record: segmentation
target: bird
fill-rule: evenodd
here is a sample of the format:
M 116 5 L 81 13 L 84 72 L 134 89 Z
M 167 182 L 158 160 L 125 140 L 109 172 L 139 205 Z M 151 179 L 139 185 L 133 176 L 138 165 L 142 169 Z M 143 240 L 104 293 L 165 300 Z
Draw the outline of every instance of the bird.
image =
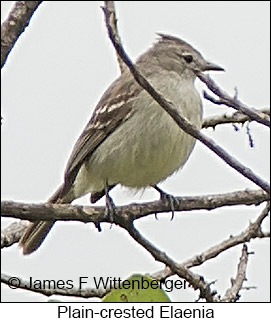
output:
M 106 195 L 106 209 L 110 215 L 114 209 L 114 204 L 108 192 L 118 184 L 137 190 L 153 187 L 159 192 L 162 198 L 171 196 L 161 190 L 157 185 L 183 167 L 190 155 L 195 145 L 195 139 L 181 129 L 169 115 L 159 105 L 137 82 L 127 68 L 104 92 L 89 120 L 75 144 L 73 148 L 65 169 L 63 183 L 49 199 L 47 203 L 66 204 L 71 203 L 76 199 L 90 193 L 90 202 L 94 203 Z M 175 36 L 159 33 L 158 38 L 151 47 L 138 58 L 134 65 L 144 76 L 151 85 L 167 100 L 173 104 L 177 112 L 200 130 L 202 123 L 202 102 L 199 94 L 194 84 L 198 72 L 211 71 L 224 71 L 221 67 L 204 59 L 200 53 L 187 42 Z M 24 255 L 30 254 L 38 249 L 56 221 L 36 221 L 30 223 L 19 242 Z

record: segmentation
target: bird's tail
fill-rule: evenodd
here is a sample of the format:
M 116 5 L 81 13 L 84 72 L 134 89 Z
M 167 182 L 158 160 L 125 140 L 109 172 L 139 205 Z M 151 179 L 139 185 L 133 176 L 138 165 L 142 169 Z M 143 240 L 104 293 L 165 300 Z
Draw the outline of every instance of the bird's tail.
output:
M 55 223 L 55 221 L 35 221 L 37 222 L 30 223 L 19 242 L 19 246 L 22 247 L 23 253 L 25 255 L 31 254 L 33 252 L 38 249 Z M 48 201 L 48 203 L 61 204 L 71 203 L 74 200 L 72 194 L 66 194 L 64 199 L 61 197 L 63 190 L 63 184 L 54 194 Z

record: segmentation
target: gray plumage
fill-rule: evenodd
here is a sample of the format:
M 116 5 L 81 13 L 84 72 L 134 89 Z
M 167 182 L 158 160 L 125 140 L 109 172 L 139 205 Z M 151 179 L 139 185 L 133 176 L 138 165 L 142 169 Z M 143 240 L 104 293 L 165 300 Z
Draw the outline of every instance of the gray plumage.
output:
M 144 188 L 155 185 L 171 175 L 185 164 L 195 144 L 195 139 L 180 129 L 173 120 L 134 79 L 128 69 L 119 78 L 114 81 L 101 98 L 94 111 L 91 118 L 76 143 L 67 164 L 64 177 L 64 183 L 49 200 L 50 203 L 71 203 L 73 200 L 91 192 L 91 201 L 95 202 L 104 195 L 104 191 L 106 184 L 110 187 L 119 184 L 136 189 Z M 195 88 L 194 83 L 197 71 L 214 70 L 222 70 L 220 67 L 205 60 L 200 53 L 187 43 L 175 37 L 160 34 L 159 39 L 150 49 L 140 56 L 135 65 L 143 74 L 154 88 L 175 106 L 179 114 L 187 119 L 199 129 L 201 128 L 202 116 L 202 106 L 200 96 Z M 38 248 L 55 222 L 40 221 L 30 225 L 20 242 L 24 254 L 29 254 Z

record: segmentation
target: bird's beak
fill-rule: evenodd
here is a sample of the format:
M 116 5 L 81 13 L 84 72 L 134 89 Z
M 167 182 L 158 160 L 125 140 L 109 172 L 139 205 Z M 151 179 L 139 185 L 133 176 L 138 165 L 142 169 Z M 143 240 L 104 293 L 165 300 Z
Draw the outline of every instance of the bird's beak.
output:
M 220 66 L 210 62 L 205 62 L 204 66 L 202 66 L 202 71 L 212 71 L 210 70 L 219 71 L 225 71 L 224 68 L 220 67 Z

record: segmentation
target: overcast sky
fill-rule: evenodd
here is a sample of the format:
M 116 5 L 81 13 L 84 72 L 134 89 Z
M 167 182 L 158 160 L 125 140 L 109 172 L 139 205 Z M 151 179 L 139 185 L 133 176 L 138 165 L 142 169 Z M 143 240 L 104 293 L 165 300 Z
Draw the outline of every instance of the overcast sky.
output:
M 43 3 L 38 9 L 25 32 L 17 42 L 2 71 L 2 200 L 9 200 L 38 203 L 45 202 L 62 181 L 66 163 L 74 143 L 85 125 L 102 94 L 119 73 L 113 46 L 108 39 L 101 8 L 102 2 L 90 1 L 52 1 Z M 224 67 L 225 73 L 212 72 L 212 76 L 222 88 L 232 94 L 237 86 L 239 99 L 251 107 L 261 108 L 269 106 L 269 84 L 270 27 L 269 2 L 265 1 L 178 1 L 132 2 L 116 2 L 120 34 L 127 53 L 134 59 L 148 48 L 155 41 L 157 32 L 172 34 L 189 42 L 208 59 Z M 39 251 L 25 258 L 16 245 L 2 251 L 2 273 L 24 278 L 77 280 L 79 276 L 100 277 L 120 277 L 124 279 L 134 273 L 154 273 L 164 267 L 157 262 L 125 232 L 118 227 L 102 224 L 102 232 L 98 233 L 93 224 L 71 223 L 57 223 Z M 156 221 L 153 215 L 136 222 L 137 228 L 152 242 L 176 261 L 181 262 L 225 239 L 243 230 L 249 222 L 254 220 L 264 207 L 225 207 L 211 212 L 201 211 L 175 214 L 174 220 L 170 221 L 170 214 L 161 214 Z M 255 189 L 254 185 L 224 163 L 202 144 L 198 143 L 184 169 L 164 182 L 161 186 L 166 192 L 181 196 L 220 193 L 224 193 L 248 188 Z M 236 132 L 232 125 L 220 126 L 214 131 L 210 129 L 203 131 L 267 181 L 269 177 L 269 134 L 266 127 L 251 123 L 250 127 L 255 147 L 250 149 L 245 126 Z M 256 254 L 249 256 L 246 286 L 257 286 L 257 290 L 241 291 L 241 301 L 268 301 L 270 297 L 269 266 L 269 240 L 252 241 L 247 247 Z M 207 281 L 217 280 L 214 288 L 222 295 L 230 285 L 230 278 L 235 276 L 242 246 L 240 245 L 197 268 L 192 270 L 204 276 Z M 135 195 L 124 188 L 115 188 L 111 195 L 117 205 L 158 199 L 159 195 L 152 188 Z M 6 286 L 2 286 L 2 301 L 46 301 L 44 296 L 20 290 L 11 290 Z M 186 292 L 171 292 L 168 297 L 176 301 L 194 301 L 198 294 L 190 290 Z M 231 109 L 211 104 L 204 99 L 204 116 L 219 114 Z M 14 2 L 2 1 L 2 21 Z M 86 197 L 75 202 L 90 204 Z M 5 226 L 14 220 L 4 219 L 1 224 Z M 197 81 L 197 87 L 201 92 L 204 87 Z M 263 227 L 267 230 L 268 224 L 266 219 Z M 99 204 L 104 205 L 104 199 Z

